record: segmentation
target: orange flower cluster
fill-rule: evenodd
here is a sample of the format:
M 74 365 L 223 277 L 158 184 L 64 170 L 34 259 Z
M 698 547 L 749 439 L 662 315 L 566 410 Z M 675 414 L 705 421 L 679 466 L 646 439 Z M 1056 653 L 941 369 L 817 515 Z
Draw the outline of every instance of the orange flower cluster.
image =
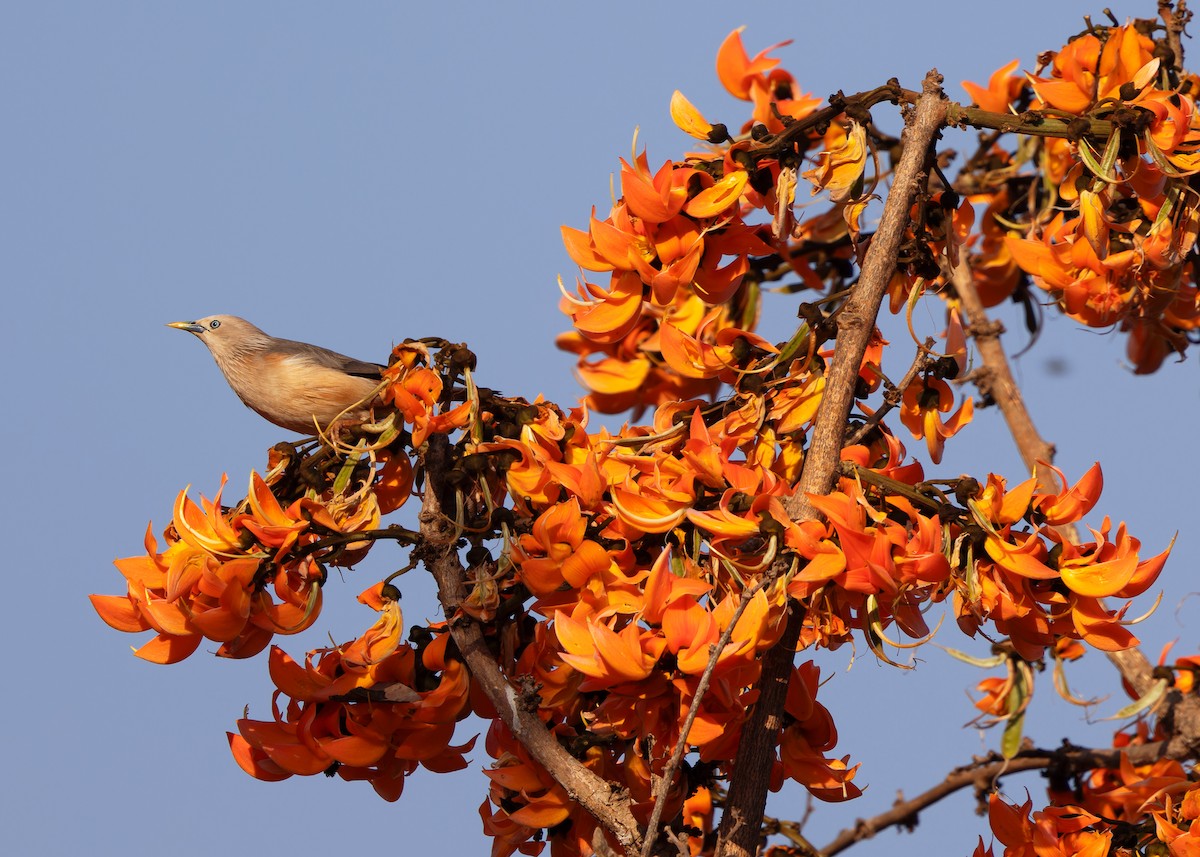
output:
M 466 768 L 463 754 L 474 746 L 474 738 L 459 746 L 451 746 L 455 726 L 468 710 L 469 679 L 461 662 L 446 656 L 449 634 L 442 630 L 421 650 L 400 643 L 402 624 L 397 600 L 381 597 L 379 584 L 359 597 L 381 610 L 381 619 L 358 640 L 338 647 L 311 652 L 304 665 L 298 664 L 277 647 L 272 649 L 269 661 L 271 677 L 277 688 L 271 721 L 238 720 L 238 734 L 228 734 L 232 755 L 245 772 L 264 781 L 278 781 L 294 775 L 337 774 L 347 781 L 366 780 L 387 801 L 399 799 L 406 777 L 420 766 L 438 773 Z M 387 688 L 378 698 L 370 693 L 375 688 Z M 413 688 L 428 686 L 433 689 L 417 693 Z M 405 697 L 393 702 L 388 694 Z M 281 709 L 280 696 L 289 698 Z
M 418 343 L 403 343 L 394 349 L 392 360 L 382 377 L 389 383 L 383 390 L 380 397 L 383 402 L 394 407 L 398 417 L 411 427 L 407 445 L 412 449 L 418 449 L 433 433 L 447 433 L 466 425 L 471 413 L 471 402 L 464 402 L 456 407 L 439 411 L 444 386 L 442 377 L 429 366 L 431 359 L 428 348 Z
M 1010 490 L 993 474 L 984 487 L 964 488 L 962 507 L 920 494 L 925 474 L 891 435 L 843 451 L 853 469 L 828 496 L 809 497 L 825 520 L 794 523 L 783 507 L 794 491 L 768 451 L 784 420 L 811 419 L 816 408 L 777 407 L 766 392 L 754 404 L 746 393 L 706 420 L 698 402 L 660 408 L 652 426 L 589 434 L 583 410 L 566 415 L 547 403 L 527 407 L 517 438 L 497 437 L 467 446 L 469 456 L 507 456 L 506 485 L 515 506 L 531 521 L 506 554 L 513 576 L 494 584 L 500 594 L 521 585 L 534 599 L 529 609 L 549 619 L 516 654 L 515 673 L 539 685 L 539 713 L 566 742 L 583 740 L 591 764 L 617 782 L 629 782 L 631 764 L 659 774 L 680 733 L 699 680 L 724 632 L 729 642 L 715 656 L 713 683 L 685 740 L 702 762 L 728 767 L 760 668 L 759 655 L 778 640 L 786 595 L 806 605 L 802 644 L 837 647 L 859 632 L 879 654 L 891 624 L 921 641 L 931 633 L 923 615 L 929 604 L 952 596 L 961 628 L 972 636 L 989 621 L 1029 660 L 1063 639 L 1081 639 L 1107 651 L 1134 644 L 1119 611 L 1105 609 L 1101 597 L 1131 598 L 1153 584 L 1167 554 L 1141 561 L 1138 541 L 1105 523 L 1093 544 L 1066 544 L 1054 528 L 1080 519 L 1093 509 L 1102 488 L 1098 466 L 1073 486 L 1054 493 L 1036 492 L 1034 479 Z M 853 768 L 827 755 L 837 741 L 833 721 L 815 700 L 812 665 L 797 669 L 787 707 L 795 722 L 782 734 L 778 770 L 826 800 L 854 797 Z M 527 822 L 552 807 L 558 826 L 576 811 L 532 760 L 506 744 L 486 820 L 508 849 L 523 847 L 537 832 Z M 745 586 L 779 560 L 792 566 L 777 586 L 752 594 L 738 622 L 732 619 Z M 525 797 L 504 784 L 532 777 L 542 784 Z M 562 837 L 587 839 L 588 831 L 564 824 Z M 779 390 L 805 390 L 794 378 Z M 759 414 L 747 430 L 746 412 Z
M 994 793 L 989 800 L 989 822 L 996 839 L 1004 846 L 1003 857 L 1103 857 L 1113 852 L 1115 834 L 1125 848 L 1136 848 L 1138 853 L 1152 854 L 1191 855 L 1200 852 L 1200 828 L 1192 829 L 1200 813 L 1200 785 L 1176 761 L 1165 759 L 1147 765 L 1133 766 L 1123 754 L 1119 770 L 1102 769 L 1091 773 L 1090 780 L 1104 781 L 1103 790 L 1095 788 L 1090 781 L 1083 787 L 1085 799 L 1053 804 L 1031 814 L 1032 798 L 1013 806 Z M 974 857 L 993 857 L 995 851 L 980 841 Z
M 535 599 L 529 609 L 549 619 L 517 654 L 513 674 L 528 676 L 539 689 L 539 713 L 565 742 L 584 741 L 586 766 L 627 787 L 635 797 L 635 815 L 651 812 L 651 775 L 661 776 L 704 673 L 723 635 L 729 640 L 717 653 L 711 683 L 685 740 L 704 763 L 728 768 L 735 754 L 741 727 L 761 670 L 760 654 L 778 641 L 788 588 L 781 584 L 750 594 L 737 617 L 746 579 L 761 575 L 800 533 L 780 505 L 792 492 L 766 463 L 733 460 L 741 432 L 754 448 L 738 412 L 707 426 L 695 402 L 660 412 L 655 426 L 612 435 L 587 433 L 582 411 L 564 415 L 548 404 L 527 415 L 518 440 L 499 438 L 467 447 L 470 455 L 524 453 L 511 459 L 506 483 L 517 507 L 533 517 L 528 530 L 515 539 L 508 555 L 514 577 L 500 588 L 522 585 Z M 485 825 L 506 843 L 504 854 L 531 842 L 540 820 L 553 817 L 552 827 L 573 819 L 553 841 L 587 841 L 594 826 L 510 737 L 495 726 L 488 743 L 497 761 Z M 859 795 L 848 760 L 827 757 L 838 737 L 829 712 L 816 701 L 816 670 L 810 663 L 798 669 L 787 701 L 791 724 L 783 733 L 776 778 L 791 777 L 825 800 L 843 800 Z M 780 418 L 794 418 L 794 406 L 780 411 Z
M 488 797 L 479 808 L 485 832 L 494 837 L 492 857 L 506 857 L 518 851 L 527 855 L 537 855 L 546 845 L 535 836 L 540 829 L 554 830 L 551 841 L 554 854 L 590 854 L 598 826 L 596 820 L 569 798 L 564 789 L 551 778 L 501 723 L 495 722 L 487 737 L 487 749 L 496 761 L 485 773 L 491 782 Z M 584 767 L 602 778 L 626 788 L 633 802 L 633 813 L 640 823 L 646 824 L 653 809 L 653 780 L 646 759 L 632 752 L 619 762 L 617 754 L 598 745 L 587 748 L 580 760 Z M 702 787 L 685 800 L 686 785 L 681 781 L 666 794 L 665 804 L 670 815 L 683 811 L 702 823 L 712 824 L 712 801 L 708 788 Z
M 1010 490 L 994 474 L 968 504 L 976 525 L 984 530 L 983 555 L 976 556 L 973 568 L 956 591 L 955 605 L 960 627 L 972 636 L 986 618 L 1003 634 L 1009 636 L 1018 653 L 1028 660 L 1040 659 L 1045 648 L 1064 638 L 1082 640 L 1103 651 L 1119 651 L 1137 643 L 1123 618 L 1125 607 L 1115 611 L 1106 607 L 1102 598 L 1132 598 L 1146 591 L 1159 576 L 1171 548 L 1147 560 L 1139 559 L 1140 542 L 1127 534 L 1122 524 L 1110 541 L 1111 524 L 1106 517 L 1100 531 L 1091 530 L 1094 542 L 1074 544 L 1064 539 L 1057 528 L 1081 520 L 1095 505 L 1102 487 L 1102 476 L 1098 463 L 1075 485 L 1056 494 L 1036 493 L 1033 478 Z
M 326 536 L 351 534 L 378 526 L 380 511 L 374 493 L 364 487 L 354 492 L 301 497 L 284 506 L 271 489 L 287 472 L 279 465 L 264 478 L 252 473 L 247 498 L 231 510 L 221 506 L 221 490 L 211 502 L 202 497 L 198 506 L 184 491 L 178 496 L 171 525 L 165 533 L 168 548 L 160 553 L 149 528 L 145 537 L 146 555 L 116 560 L 116 566 L 128 582 L 126 596 L 91 595 L 92 604 L 104 621 L 117 630 L 128 632 L 156 631 L 156 636 L 136 651 L 138 656 L 156 663 L 174 663 L 191 655 L 205 638 L 220 644 L 217 655 L 244 659 L 263 651 L 275 634 L 295 634 L 309 627 L 319 615 L 325 571 L 321 562 L 334 551 L 317 545 Z M 363 542 L 337 557 L 339 563 L 354 564 L 370 546 Z
M 994 793 L 989 800 L 989 820 L 996 837 L 1005 847 L 1004 854 L 1008 857 L 1101 857 L 1108 854 L 1112 839 L 1112 829 L 1096 829 L 1101 819 L 1074 806 L 1057 807 L 1051 806 L 1030 815 L 1032 798 L 1019 807 L 1008 804 Z M 981 840 L 975 852 L 976 857 L 990 857 L 994 853 L 990 847 L 985 851 Z
M 985 190 L 971 198 L 989 207 L 972 263 L 977 281 L 991 302 L 998 302 L 1017 286 L 1016 265 L 1052 297 L 1066 314 L 1091 327 L 1119 326 L 1130 333 L 1128 352 L 1137 373 L 1153 372 L 1172 350 L 1181 354 L 1200 325 L 1200 306 L 1192 251 L 1200 228 L 1199 199 L 1188 178 L 1200 170 L 1200 120 L 1194 103 L 1200 79 L 1165 68 L 1152 40 L 1131 24 L 1082 33 L 1054 55 L 1047 76 L 1014 77 L 1015 61 L 994 74 L 987 88 L 963 84 L 982 109 L 1006 113 L 1013 103 L 1057 117 L 1079 117 L 1081 134 L 1074 141 L 1050 139 L 1031 152 L 1027 146 L 1017 157 L 997 149 L 977 164 Z M 1029 179 L 1013 179 L 1023 160 L 1039 158 L 1038 165 L 1054 194 L 1041 197 L 1012 193 Z M 1089 122 L 1103 122 L 1107 140 L 1089 136 Z M 1023 232 L 1009 231 L 1016 222 L 1026 225 Z
M 718 382 L 731 383 L 739 371 L 739 341 L 763 345 L 752 333 L 758 314 L 758 293 L 743 284 L 754 257 L 786 256 L 785 245 L 766 225 L 752 226 L 743 218 L 757 208 L 790 218 L 797 170 L 782 168 L 778 160 L 763 160 L 748 170 L 749 139 L 651 171 L 645 152 L 621 163 L 621 197 L 604 221 L 592 216 L 587 232 L 563 226 L 564 243 L 573 261 L 584 271 L 611 273 L 607 287 L 581 279 L 574 294 L 565 294 L 561 309 L 572 318 L 575 330 L 559 338 L 560 347 L 579 355 L 578 375 L 589 390 L 588 403 L 599 411 L 616 412 L 714 393 Z M 736 30 L 718 52 L 718 75 L 729 93 L 754 105 L 749 123 L 773 133 L 783 129 L 783 122 L 807 117 L 820 101 L 797 93 L 796 81 L 765 51 L 750 60 Z M 683 130 L 717 145 L 728 137 L 723 126 L 713 126 L 678 92 L 671 104 L 672 115 Z M 827 159 L 823 182 L 843 181 L 845 152 Z
M 175 609 L 200 614 L 232 601 L 213 590 L 222 564 L 253 557 L 255 573 L 242 582 L 252 604 L 269 607 L 259 569 L 276 569 L 276 591 L 330 555 L 319 540 L 333 537 L 355 560 L 369 542 L 353 535 L 378 525 L 380 504 L 393 509 L 411 489 L 411 445 L 471 424 L 458 446 L 480 484 L 463 490 L 463 515 L 479 503 L 485 529 L 500 526 L 489 508 L 511 504 L 514 515 L 500 530 L 507 546 L 494 570 L 477 578 L 461 608 L 494 632 L 508 674 L 528 677 L 540 717 L 586 766 L 631 793 L 636 818 L 648 820 L 655 782 L 680 739 L 716 777 L 728 776 L 760 675 L 762 654 L 779 640 L 788 597 L 806 607 L 801 644 L 837 647 L 859 632 L 879 655 L 892 624 L 914 639 L 928 637 L 923 610 L 953 594 L 962 627 L 971 633 L 990 620 L 1031 658 L 1057 639 L 1074 636 L 1104 647 L 1127 643 L 1118 614 L 1098 613 L 1100 596 L 1129 596 L 1151 584 L 1163 560 L 1139 561 L 1136 540 L 1105 526 L 1093 545 L 1061 545 L 1050 528 L 1086 515 L 1099 493 L 1098 470 L 1056 495 L 1034 493 L 1031 482 L 1010 491 L 994 476 L 959 507 L 921 494 L 924 473 L 883 429 L 842 454 L 849 470 L 830 495 L 809 497 L 826 519 L 796 524 L 788 514 L 805 437 L 823 393 L 819 358 L 783 360 L 769 347 L 750 348 L 759 381 L 716 410 L 694 401 L 659 408 L 649 426 L 588 433 L 586 410 L 565 413 L 547 403 L 465 395 L 466 405 L 438 413 L 451 367 L 436 373 L 420 349 L 408 349 L 387 395 L 410 430 L 397 434 L 387 414 L 380 425 L 392 444 L 375 451 L 379 469 L 353 457 L 327 459 L 330 489 L 321 501 L 289 478 L 294 468 L 282 463 L 234 510 L 180 498 L 171 550 L 128 563 L 163 575 L 150 616 L 180 590 Z M 230 741 L 236 760 L 252 775 L 266 779 L 336 770 L 343 778 L 368 780 L 384 797 L 395 799 L 418 764 L 437 771 L 461 765 L 464 748 L 451 745 L 455 722 L 469 708 L 491 721 L 492 791 L 482 813 L 499 853 L 531 852 L 544 828 L 561 854 L 582 853 L 596 826 L 511 736 L 447 650 L 444 632 L 423 650 L 399 644 L 403 622 L 393 592 L 378 584 L 363 598 L 381 613 L 375 626 L 351 643 L 310 653 L 302 666 L 275 648 L 269 660 L 277 692 L 272 720 L 243 719 Z M 772 780 L 795 779 L 824 801 L 857 797 L 856 766 L 832 754 L 838 739 L 833 717 L 817 700 L 818 674 L 811 662 L 794 667 Z M 497 622 L 501 602 L 517 596 L 545 621 L 514 625 Z M 864 360 L 861 377 L 866 388 L 879 383 L 880 338 Z M 684 738 L 684 722 L 711 662 L 711 683 Z M 681 808 L 695 788 L 681 777 L 672 783 L 670 807 Z M 206 564 L 190 589 L 171 582 L 201 559 Z M 140 610 L 150 586 L 140 577 L 127 603 Z M 249 610 L 245 628 L 277 628 Z M 276 495 L 290 484 L 300 494 L 286 508 Z M 319 604 L 319 580 L 307 592 Z
M 609 412 L 692 397 L 715 390 L 717 376 L 729 366 L 727 348 L 740 334 L 738 319 L 729 308 L 714 309 L 733 298 L 746 271 L 748 254 L 770 254 L 770 248 L 741 220 L 739 201 L 749 175 L 732 164 L 719 180 L 706 171 L 668 162 L 652 174 L 644 152 L 630 164 L 622 160 L 621 181 L 624 195 L 603 222 L 593 217 L 587 233 L 564 226 L 563 236 L 572 259 L 584 270 L 611 273 L 608 288 L 581 280 L 575 296 L 564 294 L 563 309 L 572 317 L 577 332 L 560 338 L 559 346 L 580 355 L 579 375 L 591 391 L 590 405 Z M 662 365 L 671 353 L 684 372 Z M 748 305 L 742 317 L 752 321 L 757 308 Z M 735 256 L 734 261 L 722 265 L 724 256 Z M 694 359 L 703 351 L 708 359 Z
M 1003 857 L 1102 857 L 1111 853 L 1191 855 L 1200 852 L 1200 827 L 1193 836 L 1192 828 L 1200 812 L 1200 783 L 1181 761 L 1163 757 L 1135 765 L 1130 759 L 1135 751 L 1151 742 L 1168 738 L 1161 719 L 1144 715 L 1115 734 L 1112 747 L 1119 752 L 1119 762 L 1113 766 L 1081 771 L 1068 776 L 1069 766 L 1051 775 L 1048 790 L 1050 805 L 1031 814 L 1033 800 L 1029 798 L 1021 805 L 1011 804 L 995 793 L 989 797 L 989 821 L 996 838 L 1004 847 Z M 1176 690 L 1191 692 L 1197 658 L 1182 658 L 1174 665 Z M 994 848 L 985 848 L 981 838 L 974 857 L 994 857 Z M 1074 657 L 1078 653 L 1065 650 L 1063 657 Z

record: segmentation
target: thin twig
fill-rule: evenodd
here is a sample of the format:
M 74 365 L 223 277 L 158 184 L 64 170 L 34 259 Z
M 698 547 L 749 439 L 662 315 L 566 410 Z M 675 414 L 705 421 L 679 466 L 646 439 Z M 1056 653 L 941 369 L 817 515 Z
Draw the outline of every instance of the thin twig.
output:
M 899 383 L 895 385 L 890 385 L 884 396 L 883 402 L 852 435 L 846 439 L 845 445 L 854 445 L 860 442 L 880 423 L 884 416 L 901 403 L 905 391 L 917 376 L 930 362 L 930 353 L 935 340 L 928 336 L 913 362 Z
M 306 556 L 331 547 L 340 547 L 362 541 L 371 541 L 388 539 L 407 544 L 416 544 L 420 539 L 420 534 L 399 525 L 392 525 L 386 528 L 345 533 L 340 533 L 321 536 L 318 540 L 302 546 L 295 551 L 298 556 Z
M 1104 141 L 1114 133 L 1116 126 L 1109 120 L 1082 117 L 1056 118 L 1047 111 L 1029 111 L 1020 115 L 990 111 L 945 100 L 945 124 L 990 129 L 1027 136 L 1050 137 L 1073 139 L 1083 136 Z M 827 125 L 852 106 L 867 110 L 881 102 L 916 104 L 923 94 L 901 87 L 893 80 L 874 89 L 830 99 L 830 105 L 789 124 L 779 133 L 764 138 L 748 148 L 748 154 L 757 159 L 773 157 L 791 149 L 811 132 Z
M 653 810 L 647 826 L 642 848 L 642 857 L 649 857 L 655 844 L 667 794 L 688 746 L 688 736 L 696 718 L 702 701 L 709 688 L 720 655 L 731 640 L 735 627 L 755 594 L 762 588 L 766 578 L 762 578 L 749 587 L 743 588 L 734 614 L 712 650 L 708 661 L 699 681 L 676 744 L 655 791 Z M 775 575 L 768 575 L 773 580 Z

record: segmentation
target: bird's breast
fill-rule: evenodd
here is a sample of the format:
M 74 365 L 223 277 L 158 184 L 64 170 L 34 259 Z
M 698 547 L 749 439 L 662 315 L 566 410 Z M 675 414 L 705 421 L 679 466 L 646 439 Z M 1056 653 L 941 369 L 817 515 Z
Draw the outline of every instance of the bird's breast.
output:
M 337 418 L 347 416 L 359 418 L 365 415 L 368 403 L 377 385 L 374 380 L 349 375 L 335 369 L 311 362 L 300 356 L 267 354 L 256 358 L 232 362 L 221 367 L 230 385 L 245 404 L 273 423 L 300 433 L 311 434 L 314 430 L 314 420 L 323 430 Z

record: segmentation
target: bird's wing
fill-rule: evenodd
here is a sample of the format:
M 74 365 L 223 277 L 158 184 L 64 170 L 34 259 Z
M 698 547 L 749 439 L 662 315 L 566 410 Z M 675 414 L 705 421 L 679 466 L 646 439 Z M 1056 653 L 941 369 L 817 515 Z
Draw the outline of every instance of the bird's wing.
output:
M 291 340 L 276 340 L 272 347 L 286 356 L 295 356 L 318 365 L 338 370 L 352 376 L 375 379 L 379 379 L 385 367 L 379 364 L 358 360 L 318 346 Z

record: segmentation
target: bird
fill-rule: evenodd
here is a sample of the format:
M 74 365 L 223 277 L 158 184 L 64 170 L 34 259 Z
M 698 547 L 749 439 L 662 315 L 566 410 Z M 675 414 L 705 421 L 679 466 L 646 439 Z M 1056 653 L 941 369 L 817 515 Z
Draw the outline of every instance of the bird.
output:
M 244 404 L 270 422 L 285 429 L 308 435 L 329 429 L 333 423 L 369 419 L 371 405 L 378 392 L 384 366 L 352 358 L 325 348 L 297 341 L 272 337 L 245 319 L 230 315 L 214 315 L 191 321 L 170 322 L 167 326 L 192 333 L 206 345 L 229 385 Z

